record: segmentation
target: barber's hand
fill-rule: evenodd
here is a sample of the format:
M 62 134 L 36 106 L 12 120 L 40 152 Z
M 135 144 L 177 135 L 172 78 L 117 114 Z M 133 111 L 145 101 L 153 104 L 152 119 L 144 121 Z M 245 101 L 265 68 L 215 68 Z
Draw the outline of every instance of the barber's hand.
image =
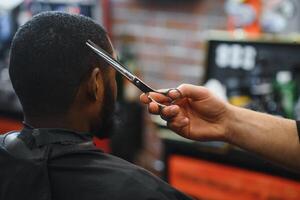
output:
M 229 113 L 228 108 L 230 105 L 214 96 L 209 90 L 204 87 L 186 84 L 183 84 L 177 88 L 182 94 L 181 98 L 176 101 L 173 105 L 166 106 L 161 110 L 157 104 L 148 98 L 148 95 L 156 101 L 163 104 L 171 100 L 165 96 L 157 93 L 142 94 L 140 98 L 141 102 L 148 104 L 149 113 L 160 115 L 163 119 L 167 121 L 167 125 L 170 129 L 184 137 L 195 140 L 207 141 L 208 140 L 221 140 L 226 141 L 226 135 L 228 132 L 228 117 Z M 168 94 L 171 99 L 177 99 L 180 95 L 179 91 L 173 90 Z

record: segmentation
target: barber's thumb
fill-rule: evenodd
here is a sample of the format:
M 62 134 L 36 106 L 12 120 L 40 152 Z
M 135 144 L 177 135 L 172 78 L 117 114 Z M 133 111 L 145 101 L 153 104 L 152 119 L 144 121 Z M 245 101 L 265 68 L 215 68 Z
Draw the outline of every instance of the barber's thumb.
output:
M 177 88 L 181 93 L 183 97 L 190 98 L 195 100 L 199 100 L 208 98 L 210 94 L 209 90 L 206 88 L 202 86 L 198 86 L 190 84 L 182 84 Z

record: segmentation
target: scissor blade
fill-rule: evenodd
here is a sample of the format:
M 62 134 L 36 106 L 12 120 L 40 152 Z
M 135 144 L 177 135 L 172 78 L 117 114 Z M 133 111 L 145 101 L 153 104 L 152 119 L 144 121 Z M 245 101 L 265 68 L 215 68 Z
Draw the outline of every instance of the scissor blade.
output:
M 94 43 L 91 41 L 89 39 L 87 43 L 86 41 L 86 45 L 88 45 L 93 51 L 104 59 L 113 66 L 115 70 L 116 70 L 126 77 L 129 81 L 133 81 L 134 80 L 136 76 L 135 77 L 132 73 L 127 70 L 125 66 L 124 66 L 113 58 L 106 52 Z
M 90 47 L 96 54 L 100 56 L 109 63 L 110 63 L 113 68 L 119 72 L 143 92 L 146 93 L 151 92 L 155 92 L 155 90 L 153 89 L 129 71 L 127 70 L 125 66 L 124 66 L 116 60 L 110 56 L 107 52 L 91 41 L 89 39 L 86 43 L 86 45 Z

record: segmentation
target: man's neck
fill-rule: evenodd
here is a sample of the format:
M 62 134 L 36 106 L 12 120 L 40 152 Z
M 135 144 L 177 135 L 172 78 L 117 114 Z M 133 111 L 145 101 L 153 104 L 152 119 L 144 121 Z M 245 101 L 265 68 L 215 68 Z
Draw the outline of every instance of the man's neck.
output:
M 83 118 L 78 118 L 72 119 L 65 117 L 53 117 L 49 118 L 41 117 L 35 118 L 37 117 L 25 117 L 24 120 L 25 123 L 34 128 L 52 128 L 65 129 L 72 130 L 78 132 L 90 132 L 89 125 L 86 120 L 81 119 Z

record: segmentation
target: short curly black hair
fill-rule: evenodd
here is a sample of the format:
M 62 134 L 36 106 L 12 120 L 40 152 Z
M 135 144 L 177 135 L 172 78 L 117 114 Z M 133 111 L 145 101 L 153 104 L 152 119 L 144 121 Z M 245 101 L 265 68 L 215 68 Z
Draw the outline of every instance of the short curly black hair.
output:
M 96 57 L 96 55 L 86 46 L 85 42 L 89 39 L 93 41 L 112 55 L 112 47 L 106 32 L 103 27 L 87 17 L 80 15 L 76 15 L 59 12 L 45 12 L 35 16 L 18 30 L 14 37 L 11 47 L 9 72 L 12 83 L 16 93 L 20 100 L 25 115 L 43 116 L 63 114 L 67 112 L 74 99 L 82 80 L 93 67 L 98 66 L 101 68 L 107 68 L 107 64 Z

